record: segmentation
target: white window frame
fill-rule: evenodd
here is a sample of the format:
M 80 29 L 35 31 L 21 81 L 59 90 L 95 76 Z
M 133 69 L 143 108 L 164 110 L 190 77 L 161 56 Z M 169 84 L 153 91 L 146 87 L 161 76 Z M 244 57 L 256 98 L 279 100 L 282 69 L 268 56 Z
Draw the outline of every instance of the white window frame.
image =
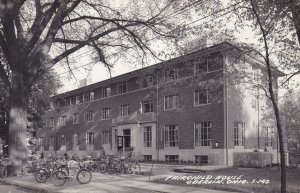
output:
M 102 113 L 102 119 L 105 120 L 112 118 L 111 117 L 111 108 L 103 108 Z
M 94 111 L 89 111 L 84 114 L 84 118 L 85 122 L 93 122 L 94 120 Z
M 102 90 L 102 98 L 106 98 L 110 96 L 111 96 L 111 87 L 103 87 Z
M 179 95 L 177 94 L 172 95 L 164 96 L 164 110 L 168 110 L 177 109 L 179 106 Z
M 120 105 L 120 116 L 122 117 L 129 116 L 130 112 L 130 105 L 128 104 L 122 104 L 124 105 Z
M 144 147 L 152 147 L 152 126 L 144 126 L 143 129 L 144 129 L 143 134 L 144 132 Z
M 111 142 L 111 133 L 112 135 L 111 131 L 103 131 L 103 137 L 102 144 L 105 145 L 109 144 L 110 146 Z
M 198 106 L 210 104 L 211 102 L 211 92 L 208 87 L 205 87 L 205 89 L 198 89 L 194 90 L 194 106 Z M 205 97 L 205 102 L 200 102 L 202 98 L 200 97 Z
M 245 144 L 245 122 L 238 121 L 234 121 L 234 146 L 244 146 Z
M 74 135 L 73 133 L 73 146 L 78 146 L 79 144 L 79 136 L 76 132 Z
M 86 145 L 94 145 L 94 132 L 89 132 L 87 133 L 86 134 Z
M 50 119 L 49 120 L 49 127 L 51 128 L 55 127 L 55 120 L 56 119 L 52 118 Z
M 79 124 L 79 118 L 80 118 L 78 113 L 76 113 L 72 115 L 73 121 L 72 119 L 73 124 Z
M 168 82 L 173 80 L 177 80 L 178 78 L 178 68 L 176 67 L 168 69 L 166 69 L 164 71 L 164 82 Z
M 148 101 L 143 101 L 141 102 L 142 108 L 142 113 L 147 113 L 154 112 L 153 108 L 153 104 L 152 100 L 146 100 Z M 145 109 L 145 105 L 149 105 L 149 111 L 146 107 Z
M 171 124 L 169 125 L 165 125 L 164 130 L 164 146 L 167 147 L 178 147 L 179 137 L 179 128 L 178 124 Z
M 80 102 L 80 96 L 78 95 L 76 96 L 75 97 L 75 104 L 79 104 Z
M 129 82 L 128 81 L 124 81 L 120 83 L 119 86 L 119 90 L 120 92 L 118 93 L 123 94 L 129 92 Z
M 212 129 L 212 122 L 210 121 L 205 121 L 203 122 L 195 122 L 194 125 L 194 145 L 197 146 L 212 146 L 212 141 L 211 137 Z

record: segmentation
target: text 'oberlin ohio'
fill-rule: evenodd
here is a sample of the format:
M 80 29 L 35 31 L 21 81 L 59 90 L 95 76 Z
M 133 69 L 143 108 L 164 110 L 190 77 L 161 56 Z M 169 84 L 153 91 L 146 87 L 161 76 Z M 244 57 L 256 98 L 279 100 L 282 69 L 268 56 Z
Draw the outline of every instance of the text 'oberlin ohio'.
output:
M 254 179 L 250 180 L 242 179 L 243 175 L 236 176 L 232 176 L 220 175 L 214 177 L 211 175 L 207 175 L 187 176 L 181 176 L 171 175 L 167 177 L 166 176 L 165 181 L 185 181 L 187 185 L 188 184 L 247 184 L 251 183 L 262 184 L 269 184 L 270 182 L 269 180 L 265 179 Z

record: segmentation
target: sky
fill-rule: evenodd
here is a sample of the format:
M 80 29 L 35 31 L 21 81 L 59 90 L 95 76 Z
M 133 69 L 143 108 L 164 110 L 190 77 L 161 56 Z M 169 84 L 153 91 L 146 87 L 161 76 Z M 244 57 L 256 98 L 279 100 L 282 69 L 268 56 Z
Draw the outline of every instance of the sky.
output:
M 68 68 L 64 65 L 56 65 L 54 68 L 57 73 L 63 84 L 63 87 L 59 89 L 59 93 L 61 93 L 72 90 L 78 88 L 80 84 L 80 80 L 87 79 L 87 84 L 90 84 L 104 80 L 138 69 L 144 67 L 144 66 L 135 63 L 125 62 L 121 60 L 115 63 L 114 68 L 112 69 L 110 74 L 107 68 L 103 66 L 100 62 L 96 62 L 91 56 L 91 50 L 83 49 L 75 54 L 70 56 L 69 60 L 73 64 L 72 66 L 75 77 L 70 74 Z M 257 38 L 254 34 L 250 28 L 246 28 L 239 33 L 235 32 L 234 36 L 236 37 L 238 42 L 242 42 L 249 43 L 257 42 Z M 233 23 L 227 23 L 227 29 L 233 29 Z M 150 65 L 157 63 L 156 61 L 152 60 L 147 64 Z M 226 6 L 229 0 L 223 0 L 224 6 Z M 192 25 L 201 25 L 201 22 L 198 22 Z M 156 47 L 162 46 L 158 42 Z M 300 78 L 295 78 L 298 80 Z M 195 16 L 195 20 L 197 19 Z

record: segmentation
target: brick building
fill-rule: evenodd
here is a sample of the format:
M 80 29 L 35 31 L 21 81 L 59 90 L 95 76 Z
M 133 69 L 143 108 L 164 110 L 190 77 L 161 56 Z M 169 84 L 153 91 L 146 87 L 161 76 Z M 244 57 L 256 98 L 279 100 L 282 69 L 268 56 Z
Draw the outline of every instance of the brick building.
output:
M 233 165 L 233 152 L 253 152 L 255 148 L 261 151 L 266 150 L 272 153 L 273 162 L 277 162 L 277 139 L 273 120 L 262 120 L 264 109 L 268 108 L 268 103 L 261 91 L 252 85 L 264 83 L 264 67 L 261 62 L 250 56 L 241 55 L 241 51 L 237 47 L 225 42 L 198 51 L 103 81 L 76 89 L 53 97 L 53 108 L 45 113 L 45 128 L 38 130 L 39 142 L 39 151 L 64 153 L 84 155 L 98 155 L 101 149 L 105 150 L 106 154 L 114 154 L 118 151 L 133 151 L 133 156 L 140 160 L 164 160 L 169 161 L 188 160 L 215 165 Z M 283 74 L 274 68 L 273 73 L 277 77 Z

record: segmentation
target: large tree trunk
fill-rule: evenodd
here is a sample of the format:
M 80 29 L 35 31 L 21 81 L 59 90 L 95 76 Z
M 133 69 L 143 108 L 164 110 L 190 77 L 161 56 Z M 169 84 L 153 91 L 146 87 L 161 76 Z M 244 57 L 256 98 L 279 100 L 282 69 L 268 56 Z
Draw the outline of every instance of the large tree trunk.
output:
M 10 99 L 9 122 L 9 155 L 10 159 L 14 162 L 14 169 L 13 174 L 16 174 L 16 172 L 21 166 L 25 164 L 25 160 L 28 154 L 26 138 L 27 137 L 26 133 L 27 125 L 27 107 L 29 99 L 29 90 L 28 86 L 26 86 L 25 82 L 24 73 L 15 72 L 12 76 L 11 86 L 10 93 Z

